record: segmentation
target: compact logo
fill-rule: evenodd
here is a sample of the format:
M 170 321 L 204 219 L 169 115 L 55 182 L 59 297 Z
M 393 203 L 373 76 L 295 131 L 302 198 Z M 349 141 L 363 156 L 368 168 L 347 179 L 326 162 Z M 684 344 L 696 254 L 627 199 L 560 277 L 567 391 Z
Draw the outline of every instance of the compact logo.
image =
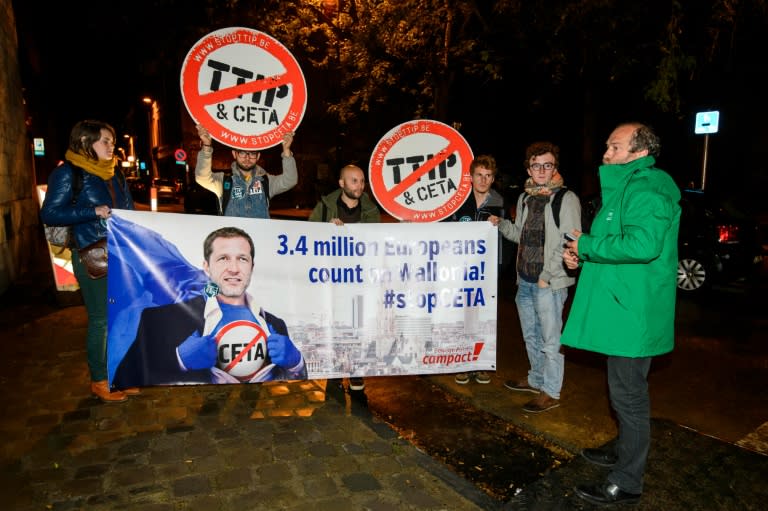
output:
M 425 365 L 443 365 L 448 366 L 453 364 L 477 361 L 485 343 L 483 342 L 477 342 L 472 345 L 468 345 L 463 347 L 451 348 L 438 348 L 432 353 L 423 355 L 422 362 Z

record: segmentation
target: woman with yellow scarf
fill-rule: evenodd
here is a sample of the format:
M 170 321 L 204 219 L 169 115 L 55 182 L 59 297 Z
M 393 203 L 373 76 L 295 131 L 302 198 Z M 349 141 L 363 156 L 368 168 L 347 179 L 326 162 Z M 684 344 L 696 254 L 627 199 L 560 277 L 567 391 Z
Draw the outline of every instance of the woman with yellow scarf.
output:
M 107 238 L 107 222 L 113 209 L 134 209 L 133 201 L 124 176 L 116 165 L 114 154 L 116 135 L 114 128 L 107 123 L 93 120 L 85 120 L 77 123 L 72 129 L 65 161 L 51 173 L 40 219 L 48 226 L 71 226 L 73 271 L 80 287 L 88 316 L 88 326 L 86 343 L 88 364 L 91 380 L 91 392 L 104 402 L 125 402 L 128 395 L 139 394 L 139 389 L 110 389 L 107 376 L 106 340 L 107 330 L 107 275 L 96 278 L 90 276 L 80 256 L 83 249 L 96 242 Z

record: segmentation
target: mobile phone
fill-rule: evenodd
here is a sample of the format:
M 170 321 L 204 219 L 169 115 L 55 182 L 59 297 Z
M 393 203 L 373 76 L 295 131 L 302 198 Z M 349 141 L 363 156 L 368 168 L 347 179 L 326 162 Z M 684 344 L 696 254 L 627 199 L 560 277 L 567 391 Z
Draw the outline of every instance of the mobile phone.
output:
M 564 238 L 568 241 L 575 241 L 578 239 L 570 233 L 566 232 L 565 234 L 564 232 Z

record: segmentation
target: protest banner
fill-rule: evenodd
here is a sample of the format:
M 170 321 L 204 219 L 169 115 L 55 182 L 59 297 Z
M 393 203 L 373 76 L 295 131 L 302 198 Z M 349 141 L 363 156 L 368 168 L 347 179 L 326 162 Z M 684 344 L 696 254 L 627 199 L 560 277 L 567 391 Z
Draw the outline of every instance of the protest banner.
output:
M 196 302 L 200 314 L 210 314 L 216 290 L 204 268 L 203 243 L 208 234 L 224 226 L 240 228 L 253 239 L 255 257 L 247 291 L 251 309 L 264 311 L 266 320 L 218 326 L 213 330 L 219 347 L 218 373 L 230 373 L 210 383 L 264 381 L 254 374 L 265 369 L 259 363 L 232 371 L 234 356 L 246 361 L 267 357 L 267 338 L 280 326 L 300 352 L 306 367 L 306 378 L 452 373 L 496 369 L 497 231 L 490 223 L 445 223 L 425 225 L 414 223 L 337 225 L 320 223 L 155 213 L 115 210 L 109 222 L 108 326 L 108 361 L 110 382 L 138 338 L 147 335 L 147 317 L 159 318 L 163 308 Z M 186 310 L 164 320 L 166 328 L 175 321 L 187 326 L 189 334 L 204 335 L 202 321 Z M 185 338 L 177 338 L 170 352 L 161 355 L 162 363 L 178 366 L 177 347 Z M 202 383 L 194 378 L 186 380 L 177 373 L 169 384 Z M 137 373 L 135 381 L 123 379 L 123 384 L 149 382 Z

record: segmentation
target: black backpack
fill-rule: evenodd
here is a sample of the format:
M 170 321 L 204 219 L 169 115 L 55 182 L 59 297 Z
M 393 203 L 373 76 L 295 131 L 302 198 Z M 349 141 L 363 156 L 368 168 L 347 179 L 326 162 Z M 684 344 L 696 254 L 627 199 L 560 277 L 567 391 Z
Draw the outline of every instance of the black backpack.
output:
M 231 196 L 232 186 L 232 174 L 225 174 L 223 181 L 223 191 L 221 200 L 219 203 L 219 215 L 223 216 L 224 215 Z M 269 209 L 269 182 L 268 175 L 264 174 L 262 181 L 262 187 L 264 191 L 267 203 L 267 209 Z

